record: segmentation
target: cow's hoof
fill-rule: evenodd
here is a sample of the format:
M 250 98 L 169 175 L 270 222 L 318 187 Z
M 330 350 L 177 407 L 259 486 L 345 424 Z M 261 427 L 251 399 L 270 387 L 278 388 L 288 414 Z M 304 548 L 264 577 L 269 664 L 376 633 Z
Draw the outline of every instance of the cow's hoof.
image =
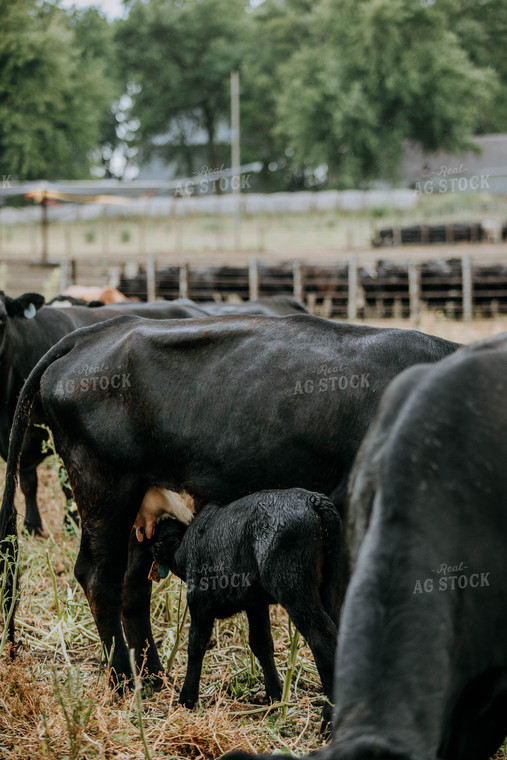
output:
M 24 527 L 28 534 L 32 535 L 32 536 L 44 538 L 47 537 L 45 533 L 41 524 L 37 524 L 33 523 L 25 522 Z
M 179 703 L 188 709 L 193 709 L 197 703 L 198 697 L 187 696 L 183 690 L 179 698 Z
M 165 675 L 162 671 L 158 673 L 151 673 L 143 676 L 142 683 L 142 696 L 145 698 L 149 698 L 162 689 L 166 683 Z
M 326 703 L 323 707 L 321 716 L 320 733 L 324 738 L 330 738 L 332 731 L 333 705 Z

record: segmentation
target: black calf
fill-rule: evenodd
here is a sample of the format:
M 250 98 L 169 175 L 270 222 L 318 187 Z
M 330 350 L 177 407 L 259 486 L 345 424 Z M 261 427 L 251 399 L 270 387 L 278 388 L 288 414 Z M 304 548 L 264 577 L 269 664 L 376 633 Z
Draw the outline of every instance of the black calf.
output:
M 163 519 L 157 525 L 153 553 L 160 577 L 165 577 L 170 570 L 187 583 L 187 596 L 191 617 L 186 678 L 180 695 L 180 702 L 190 708 L 197 702 L 202 663 L 215 618 L 226 618 L 242 610 L 246 610 L 249 626 L 249 643 L 263 670 L 267 697 L 280 700 L 282 689 L 273 656 L 274 651 L 269 618 L 269 605 L 275 603 L 282 605 L 311 648 L 326 696 L 332 701 L 334 659 L 337 631 L 339 587 L 339 548 L 341 524 L 337 508 L 325 497 L 300 488 L 281 491 L 263 491 L 240 499 L 224 507 L 212 502 L 201 510 L 188 527 L 173 519 Z M 324 720 L 329 721 L 330 709 L 324 709 Z

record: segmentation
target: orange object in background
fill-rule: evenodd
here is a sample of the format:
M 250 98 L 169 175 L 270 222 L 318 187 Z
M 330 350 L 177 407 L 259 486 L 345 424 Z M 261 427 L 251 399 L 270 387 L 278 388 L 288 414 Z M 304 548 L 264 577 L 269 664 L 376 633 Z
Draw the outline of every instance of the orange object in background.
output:
M 97 286 L 90 286 L 70 285 L 63 291 L 63 295 L 67 295 L 85 301 L 101 301 L 105 304 L 118 303 L 131 300 L 113 286 L 107 286 L 103 287 Z

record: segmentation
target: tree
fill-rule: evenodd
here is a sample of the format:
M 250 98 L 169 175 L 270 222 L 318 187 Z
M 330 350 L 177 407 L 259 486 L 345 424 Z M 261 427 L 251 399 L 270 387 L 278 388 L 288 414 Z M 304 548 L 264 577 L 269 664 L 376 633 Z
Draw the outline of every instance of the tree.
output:
M 296 189 L 305 183 L 299 166 L 292 162 L 293 149 L 290 142 L 290 138 L 282 128 L 277 128 L 277 103 L 284 85 L 282 75 L 284 65 L 302 49 L 312 50 L 312 28 L 314 16 L 318 11 L 318 3 L 305 0 L 265 0 L 252 14 L 250 42 L 241 65 L 241 111 L 242 157 L 245 162 L 261 160 L 265 166 L 260 179 L 263 187 L 270 190 Z
M 103 59 L 84 52 L 79 19 L 70 21 L 70 16 L 62 9 L 49 3 L 39 3 L 35 0 L 0 0 L 0 141 L 1 172 L 23 179 L 68 177 L 73 178 L 89 176 L 91 150 L 98 144 L 105 114 L 110 106 L 114 90 Z
M 480 122 L 481 114 L 494 97 L 496 81 L 495 73 L 486 67 L 475 65 L 454 32 L 449 29 L 445 13 L 436 5 L 427 6 L 410 0 L 327 0 L 314 27 L 314 46 L 299 51 L 285 64 L 282 88 L 278 100 L 278 129 L 287 135 L 294 150 L 294 161 L 302 165 L 327 162 L 333 183 L 342 187 L 351 187 L 368 178 L 394 177 L 401 157 L 402 139 L 414 140 L 427 150 L 459 150 L 469 146 L 469 139 Z
M 123 120 L 119 104 L 123 89 L 118 52 L 115 45 L 114 26 L 94 8 L 71 12 L 69 22 L 79 43 L 80 69 L 95 72 L 97 77 L 95 86 L 104 88 L 98 93 L 95 89 L 95 95 L 99 95 L 97 106 L 102 112 L 97 111 L 98 123 L 98 143 L 89 156 L 93 163 L 101 167 L 106 178 L 114 176 L 111 165 L 115 151 L 124 143 L 117 133 Z
M 482 68 L 491 67 L 495 72 L 499 85 L 496 89 L 493 97 L 487 106 L 481 110 L 478 128 L 478 132 L 505 132 L 507 128 L 507 47 L 505 43 L 507 32 L 507 5 L 504 0 L 447 0 L 446 7 L 449 28 L 453 30 L 473 64 Z
M 249 18 L 245 12 L 245 4 L 238 0 L 136 0 L 130 4 L 128 18 L 119 24 L 117 35 L 125 80 L 129 84 L 133 102 L 130 115 L 139 121 L 137 140 L 141 158 L 147 158 L 156 153 L 166 161 L 176 161 L 180 170 L 189 175 L 203 159 L 213 170 L 229 159 L 229 136 L 224 126 L 229 123 L 230 107 L 230 72 L 239 66 L 248 38 Z M 205 146 L 197 162 L 195 156 L 200 146 Z
M 139 124 L 134 140 L 142 160 L 156 153 L 165 161 L 175 162 L 177 171 L 187 175 L 205 163 L 214 169 L 229 162 L 229 71 L 240 67 L 242 161 L 263 160 L 265 167 L 261 180 L 265 189 L 292 189 L 317 185 L 326 174 L 318 170 L 327 166 L 327 182 L 336 187 L 353 187 L 369 179 L 396 178 L 404 139 L 419 142 L 425 150 L 444 149 L 453 151 L 465 148 L 476 131 L 506 125 L 507 54 L 494 24 L 507 25 L 506 0 L 297 0 L 267 0 L 252 7 L 244 0 L 129 0 L 129 17 L 117 26 L 125 85 L 133 100 L 130 116 Z

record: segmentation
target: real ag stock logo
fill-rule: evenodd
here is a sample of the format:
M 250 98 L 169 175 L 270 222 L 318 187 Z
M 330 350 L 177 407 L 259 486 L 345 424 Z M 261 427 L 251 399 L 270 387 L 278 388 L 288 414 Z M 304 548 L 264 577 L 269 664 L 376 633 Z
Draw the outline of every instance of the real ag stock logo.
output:
M 452 565 L 443 563 L 437 568 L 431 571 L 437 577 L 429 577 L 425 579 L 418 579 L 415 583 L 413 594 L 419 594 L 437 592 L 442 592 L 489 587 L 490 583 L 489 578 L 490 572 L 470 572 L 468 567 L 462 561 L 458 564 Z

